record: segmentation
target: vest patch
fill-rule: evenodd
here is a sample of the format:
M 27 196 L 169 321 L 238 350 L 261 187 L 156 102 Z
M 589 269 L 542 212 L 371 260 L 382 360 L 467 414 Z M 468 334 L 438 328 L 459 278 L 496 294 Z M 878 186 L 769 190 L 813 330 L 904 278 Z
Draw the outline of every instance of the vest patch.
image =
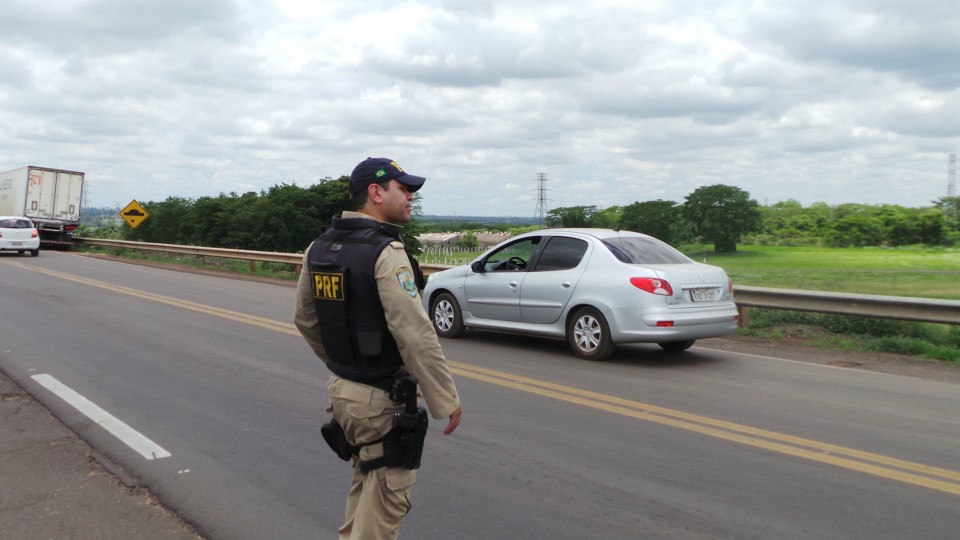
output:
M 313 294 L 314 298 L 322 300 L 339 301 L 345 301 L 344 273 L 331 273 L 311 272 L 311 276 L 313 281 Z
M 418 291 L 414 277 L 410 268 L 402 265 L 395 270 L 395 274 L 403 290 L 412 297 L 416 297 Z

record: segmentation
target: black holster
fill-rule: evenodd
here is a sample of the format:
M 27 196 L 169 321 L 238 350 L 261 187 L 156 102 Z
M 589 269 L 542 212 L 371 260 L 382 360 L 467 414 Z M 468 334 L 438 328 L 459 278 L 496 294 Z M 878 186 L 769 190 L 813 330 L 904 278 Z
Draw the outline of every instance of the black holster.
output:
M 404 412 L 395 413 L 393 420 L 393 429 L 388 437 L 383 441 L 384 455 L 389 466 L 396 466 L 408 469 L 416 469 L 420 467 L 423 449 L 428 426 L 428 418 L 426 409 L 418 406 L 416 414 L 411 414 Z
M 380 467 L 401 467 L 407 469 L 416 469 L 420 467 L 422 454 L 429 423 L 427 409 L 417 406 L 416 383 L 408 375 L 397 379 L 392 386 L 390 395 L 394 403 L 405 405 L 404 410 L 394 413 L 391 431 L 380 439 L 361 445 L 351 445 L 347 440 L 343 429 L 335 419 L 321 426 L 321 432 L 327 443 L 342 460 L 347 461 L 358 455 L 361 447 L 382 443 L 384 456 L 359 462 L 360 471 L 365 474 Z
M 383 444 L 383 457 L 360 462 L 361 472 L 366 473 L 381 467 L 400 467 L 408 469 L 416 469 L 420 467 L 422 454 L 429 423 L 426 409 L 418 406 L 416 414 L 411 415 L 405 412 L 396 412 L 393 419 L 393 428 L 385 437 L 364 445 L 351 445 L 347 440 L 343 429 L 334 418 L 320 427 L 323 438 L 340 459 L 347 461 L 358 455 L 361 447 L 379 443 Z

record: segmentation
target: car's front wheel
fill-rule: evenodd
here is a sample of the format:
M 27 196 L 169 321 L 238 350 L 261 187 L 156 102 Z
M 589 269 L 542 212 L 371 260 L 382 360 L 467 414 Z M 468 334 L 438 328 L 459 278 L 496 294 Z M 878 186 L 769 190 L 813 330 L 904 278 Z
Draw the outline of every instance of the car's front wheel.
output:
M 610 335 L 609 327 L 603 316 L 597 309 L 590 307 L 584 307 L 577 310 L 569 322 L 567 328 L 567 335 L 568 341 L 574 353 L 579 357 L 590 360 L 601 360 L 607 358 L 613 351 L 615 346 Z
M 693 346 L 696 340 L 686 340 L 684 341 L 662 342 L 658 344 L 662 349 L 668 352 L 680 352 L 688 349 Z
M 439 336 L 447 338 L 455 338 L 461 336 L 464 332 L 464 326 L 459 304 L 452 294 L 445 292 L 438 295 L 432 302 L 431 317 L 434 328 Z

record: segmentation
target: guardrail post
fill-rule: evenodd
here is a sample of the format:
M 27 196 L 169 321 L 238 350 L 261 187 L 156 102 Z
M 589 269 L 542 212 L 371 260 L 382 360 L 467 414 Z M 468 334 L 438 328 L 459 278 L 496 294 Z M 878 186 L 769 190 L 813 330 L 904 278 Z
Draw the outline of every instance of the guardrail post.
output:
M 252 274 L 256 274 L 256 261 L 252 259 L 249 262 L 251 275 Z
M 749 308 L 741 305 L 737 305 L 738 317 L 738 327 L 742 329 L 747 327 L 749 322 Z

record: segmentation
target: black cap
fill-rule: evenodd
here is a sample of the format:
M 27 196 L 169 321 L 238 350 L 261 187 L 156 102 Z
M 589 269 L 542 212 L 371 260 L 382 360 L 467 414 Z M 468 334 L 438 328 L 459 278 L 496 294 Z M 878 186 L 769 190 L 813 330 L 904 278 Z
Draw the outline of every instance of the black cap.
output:
M 396 162 L 387 158 L 367 158 L 356 166 L 351 174 L 349 184 L 351 194 L 356 194 L 371 184 L 394 179 L 406 185 L 410 192 L 416 192 L 423 184 L 426 178 L 406 173 Z

